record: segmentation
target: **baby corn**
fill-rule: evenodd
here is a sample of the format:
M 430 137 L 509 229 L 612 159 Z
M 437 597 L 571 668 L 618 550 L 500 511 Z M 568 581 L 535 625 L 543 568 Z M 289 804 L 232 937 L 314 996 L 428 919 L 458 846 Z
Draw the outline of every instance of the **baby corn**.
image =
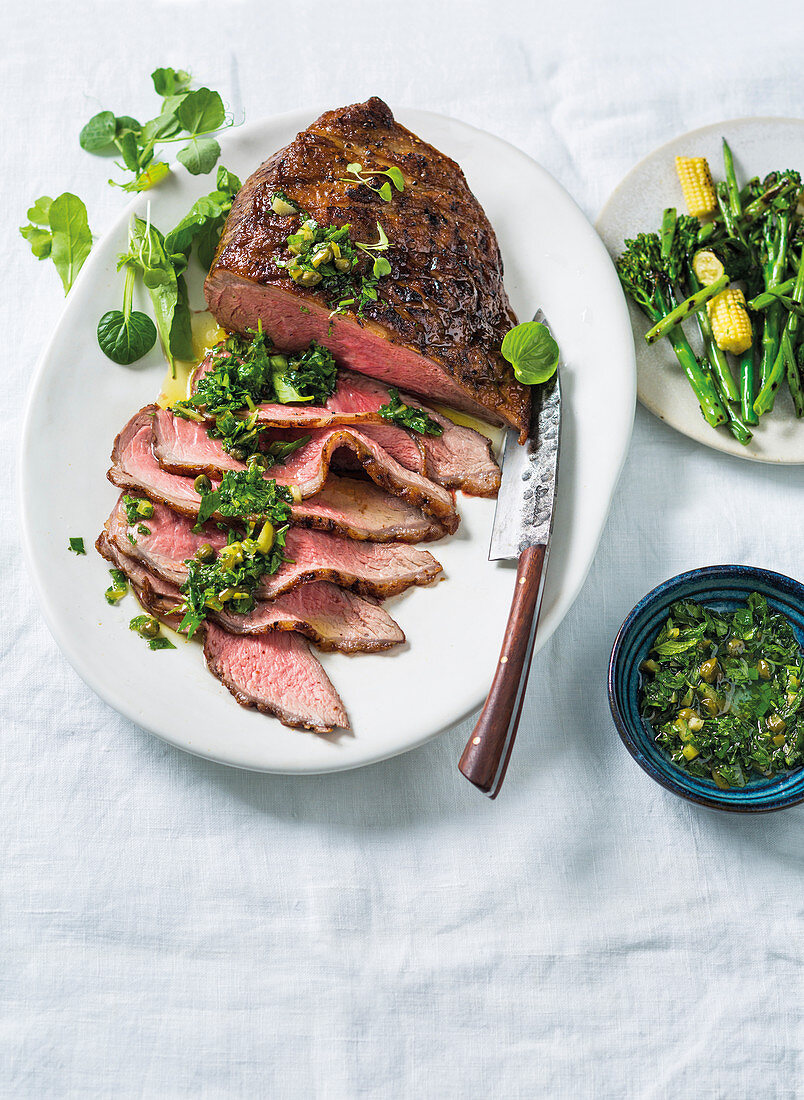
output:
M 746 301 L 742 290 L 730 287 L 718 294 L 707 303 L 707 311 L 717 346 L 722 350 L 739 356 L 751 346 L 753 338 L 751 323 L 746 307 Z
M 677 172 L 689 214 L 700 218 L 714 213 L 717 207 L 716 197 L 709 165 L 705 157 L 685 157 L 677 156 L 675 160 Z

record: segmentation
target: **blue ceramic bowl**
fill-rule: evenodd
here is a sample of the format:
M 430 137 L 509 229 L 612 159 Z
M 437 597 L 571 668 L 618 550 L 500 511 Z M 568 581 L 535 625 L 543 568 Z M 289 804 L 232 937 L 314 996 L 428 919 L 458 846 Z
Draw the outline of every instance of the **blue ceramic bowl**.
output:
M 756 813 L 775 811 L 804 802 L 804 767 L 770 779 L 757 778 L 741 789 L 720 790 L 713 781 L 698 779 L 676 768 L 655 742 L 652 726 L 639 715 L 640 664 L 647 658 L 650 646 L 667 617 L 670 605 L 679 599 L 693 599 L 717 611 L 734 611 L 752 591 L 759 592 L 791 622 L 799 644 L 804 648 L 804 585 L 788 577 L 762 569 L 738 565 L 720 565 L 687 572 L 672 578 L 648 593 L 634 608 L 623 623 L 614 642 L 609 667 L 608 688 L 611 711 L 620 736 L 634 759 L 655 781 L 674 793 L 703 806 L 735 812 Z

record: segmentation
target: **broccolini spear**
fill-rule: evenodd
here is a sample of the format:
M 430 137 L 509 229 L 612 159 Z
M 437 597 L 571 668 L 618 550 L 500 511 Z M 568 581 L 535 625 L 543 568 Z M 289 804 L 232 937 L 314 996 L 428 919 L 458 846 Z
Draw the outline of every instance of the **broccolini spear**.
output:
M 720 184 L 716 190 L 719 205 L 725 221 L 732 237 L 737 237 L 744 246 L 748 247 L 748 242 L 742 229 L 743 209 L 743 199 L 736 176 L 732 152 L 727 140 L 722 138 L 722 148 L 726 181 L 723 192 Z M 747 424 L 756 425 L 759 419 L 754 407 L 755 378 L 754 373 L 754 343 L 740 355 L 739 367 L 741 415 Z M 748 194 L 753 185 L 759 186 L 759 180 L 750 182 Z M 728 210 L 727 217 L 725 206 Z
M 768 204 L 765 212 L 751 234 L 751 243 L 757 256 L 766 294 L 773 291 L 784 282 L 789 264 L 789 246 L 791 222 L 801 188 L 801 178 L 797 172 L 788 171 L 781 173 L 771 173 L 763 182 L 765 196 L 774 191 L 776 195 Z M 761 344 L 760 385 L 764 387 L 772 370 L 779 352 L 782 304 L 778 299 L 770 303 L 764 312 Z
M 739 442 L 745 445 L 752 439 L 750 430 L 731 407 L 730 403 L 739 401 L 739 394 L 725 354 L 717 344 L 708 315 L 701 305 L 727 287 L 730 279 L 719 260 L 713 257 L 723 272 L 723 276 L 702 287 L 694 270 L 693 257 L 697 241 L 698 219 L 688 215 L 678 217 L 674 207 L 664 211 L 661 242 L 661 252 L 672 293 L 676 286 L 691 296 L 652 329 L 652 333 L 669 326 L 671 321 L 680 322 L 685 314 L 694 312 L 706 355 L 710 363 L 713 380 L 727 418 L 729 429 Z M 730 266 L 739 271 L 743 262 L 741 252 L 736 259 L 729 259 Z
M 624 252 L 617 261 L 617 271 L 625 291 L 654 324 L 668 315 L 676 303 L 669 273 L 671 266 L 669 257 L 663 257 L 660 237 L 654 233 L 641 233 L 634 239 L 626 239 Z M 698 399 L 703 416 L 711 426 L 716 427 L 727 421 L 727 414 L 710 373 L 699 362 L 680 326 L 676 325 L 669 330 L 666 335 Z
M 799 343 L 793 364 L 788 361 L 787 374 L 789 386 L 793 400 L 797 417 L 801 418 L 804 414 L 804 343 Z
M 772 410 L 780 383 L 786 373 L 795 407 L 796 416 L 800 418 L 804 415 L 804 397 L 798 372 L 795 348 L 800 319 L 798 311 L 792 308 L 782 332 L 776 357 L 754 403 L 754 410 L 759 416 Z M 793 288 L 791 305 L 800 305 L 804 299 L 804 262 L 800 262 Z M 777 302 L 772 307 L 778 308 Z
M 676 235 L 679 242 L 678 252 L 681 258 L 677 275 L 677 280 L 683 293 L 689 296 L 700 296 L 705 292 L 711 292 L 716 286 L 725 289 L 732 275 L 730 271 L 724 267 L 724 276 L 708 285 L 702 286 L 693 267 L 693 253 L 696 245 L 698 224 L 697 219 L 683 215 L 678 220 Z M 720 392 L 724 402 L 737 402 L 740 397 L 725 354 L 716 343 L 707 311 L 699 309 L 695 314 L 702 341 Z
M 741 228 L 746 233 L 761 224 L 761 219 L 775 203 L 797 197 L 801 184 L 796 182 L 797 173 L 789 171 L 782 173 L 772 173 L 761 185 L 756 186 L 757 181 L 753 180 L 739 193 L 743 208 Z M 719 210 L 712 220 L 701 226 L 698 233 L 698 246 L 709 245 L 723 237 L 725 225 L 722 210 Z
M 727 140 L 723 137 L 722 144 L 728 204 L 732 217 L 739 222 L 743 215 L 742 200 L 734 166 L 732 152 Z

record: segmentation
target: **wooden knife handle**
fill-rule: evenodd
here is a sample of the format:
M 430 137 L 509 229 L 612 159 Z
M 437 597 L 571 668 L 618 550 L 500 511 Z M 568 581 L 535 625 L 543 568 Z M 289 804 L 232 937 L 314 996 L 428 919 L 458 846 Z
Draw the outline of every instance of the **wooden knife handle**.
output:
M 460 759 L 459 769 L 467 779 L 492 799 L 496 797 L 502 785 L 518 727 L 529 671 L 538 619 L 539 599 L 545 562 L 545 546 L 534 546 L 526 549 L 520 557 L 515 588 L 500 657 L 490 691 L 478 721 Z

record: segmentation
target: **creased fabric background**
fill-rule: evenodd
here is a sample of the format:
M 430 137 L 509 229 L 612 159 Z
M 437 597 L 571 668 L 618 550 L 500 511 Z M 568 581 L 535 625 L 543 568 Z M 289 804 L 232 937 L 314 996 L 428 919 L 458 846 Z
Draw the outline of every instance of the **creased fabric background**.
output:
M 152 102 L 148 73 L 158 65 L 186 66 L 253 118 L 310 104 L 338 105 L 378 93 L 394 104 L 437 110 L 495 132 L 536 157 L 567 187 L 592 219 L 623 173 L 656 145 L 692 127 L 742 115 L 798 115 L 804 98 L 801 5 L 588 3 L 374 1 L 54 3 L 31 0 L 5 8 L 0 169 L 6 290 L 0 306 L 5 348 L 0 426 L 2 585 L 0 703 L 2 738 L 2 858 L 0 1090 L 7 1097 L 477 1097 L 794 1098 L 802 1093 L 802 809 L 748 821 L 697 809 L 656 788 L 622 749 L 607 711 L 604 671 L 612 638 L 626 612 L 647 589 L 679 570 L 722 561 L 751 562 L 802 577 L 804 473 L 731 460 L 687 441 L 638 409 L 633 443 L 594 566 L 577 604 L 536 661 L 513 765 L 502 797 L 491 805 L 463 781 L 455 768 L 466 726 L 405 757 L 348 775 L 294 779 L 235 772 L 182 754 L 138 730 L 94 697 L 59 654 L 35 605 L 18 544 L 14 479 L 21 410 L 34 364 L 63 301 L 52 265 L 37 265 L 16 230 L 34 197 L 72 189 L 87 201 L 92 229 L 101 234 L 124 199 L 105 183 L 109 166 L 78 149 L 79 126 L 101 107 L 146 117 Z

